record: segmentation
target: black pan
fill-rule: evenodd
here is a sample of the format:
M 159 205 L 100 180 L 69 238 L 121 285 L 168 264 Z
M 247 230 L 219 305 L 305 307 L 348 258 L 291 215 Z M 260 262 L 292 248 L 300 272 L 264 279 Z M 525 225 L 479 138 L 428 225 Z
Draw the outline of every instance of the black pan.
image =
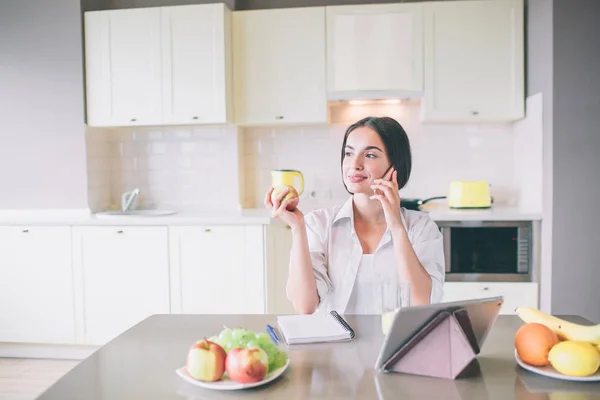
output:
M 420 206 L 432 200 L 443 199 L 447 198 L 445 197 L 447 196 L 441 196 L 437 197 L 433 197 L 425 199 L 407 198 L 402 198 L 401 201 L 401 207 L 403 207 L 410 210 L 414 210 L 418 211 L 420 210 Z

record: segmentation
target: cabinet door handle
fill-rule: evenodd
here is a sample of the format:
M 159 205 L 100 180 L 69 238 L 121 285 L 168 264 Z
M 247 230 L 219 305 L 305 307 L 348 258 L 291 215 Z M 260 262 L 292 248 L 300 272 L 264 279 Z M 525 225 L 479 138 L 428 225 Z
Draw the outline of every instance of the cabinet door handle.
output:
M 191 118 L 194 120 L 198 120 L 198 118 L 199 117 L 195 116 Z
M 123 230 L 119 230 L 118 229 L 117 234 L 122 234 L 125 232 Z
M 204 229 L 204 232 L 211 232 L 213 231 L 209 228 Z
M 484 292 L 485 291 L 488 291 L 489 289 L 489 287 L 483 287 Z
M 474 115 L 479 115 L 479 112 L 477 111 L 471 111 L 471 115 L 476 116 Z
M 276 116 L 275 119 L 277 120 L 281 120 L 285 117 L 281 116 Z
M 21 232 L 25 233 L 29 233 L 29 230 L 27 229 L 25 229 Z
M 136 118 L 133 118 L 129 121 L 134 122 L 138 121 L 137 120 Z

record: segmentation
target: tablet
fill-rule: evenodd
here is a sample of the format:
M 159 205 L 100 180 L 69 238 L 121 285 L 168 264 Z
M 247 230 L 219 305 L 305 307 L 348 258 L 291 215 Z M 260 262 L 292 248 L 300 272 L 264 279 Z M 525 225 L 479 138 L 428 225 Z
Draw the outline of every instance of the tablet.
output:
M 375 364 L 375 370 L 383 370 L 386 363 L 399 349 L 419 333 L 426 326 L 443 314 L 453 313 L 462 309 L 471 326 L 473 335 L 470 339 L 475 353 L 478 354 L 489 332 L 496 320 L 504 301 L 502 296 L 452 302 L 430 304 L 403 308 L 396 312 L 386 335 Z

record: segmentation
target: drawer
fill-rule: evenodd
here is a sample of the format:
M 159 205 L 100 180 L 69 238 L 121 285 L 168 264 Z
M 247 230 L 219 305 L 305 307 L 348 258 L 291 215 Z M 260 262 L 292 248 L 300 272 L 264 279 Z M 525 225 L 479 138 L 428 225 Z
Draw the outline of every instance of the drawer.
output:
M 449 302 L 499 296 L 503 296 L 504 302 L 500 312 L 502 314 L 514 314 L 515 307 L 524 306 L 538 308 L 538 284 L 530 282 L 522 282 L 516 283 L 510 282 L 446 282 L 444 285 L 444 291 L 443 302 Z

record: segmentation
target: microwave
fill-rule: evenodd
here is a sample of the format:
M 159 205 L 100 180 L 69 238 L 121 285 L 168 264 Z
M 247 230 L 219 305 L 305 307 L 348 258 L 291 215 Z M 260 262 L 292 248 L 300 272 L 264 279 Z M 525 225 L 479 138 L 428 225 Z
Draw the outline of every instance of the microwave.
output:
M 539 232 L 539 227 L 535 221 L 442 221 L 436 222 L 443 236 L 443 241 L 445 260 L 446 281 L 473 281 L 492 282 L 496 281 L 521 282 L 527 282 L 536 281 L 538 268 L 537 239 Z

